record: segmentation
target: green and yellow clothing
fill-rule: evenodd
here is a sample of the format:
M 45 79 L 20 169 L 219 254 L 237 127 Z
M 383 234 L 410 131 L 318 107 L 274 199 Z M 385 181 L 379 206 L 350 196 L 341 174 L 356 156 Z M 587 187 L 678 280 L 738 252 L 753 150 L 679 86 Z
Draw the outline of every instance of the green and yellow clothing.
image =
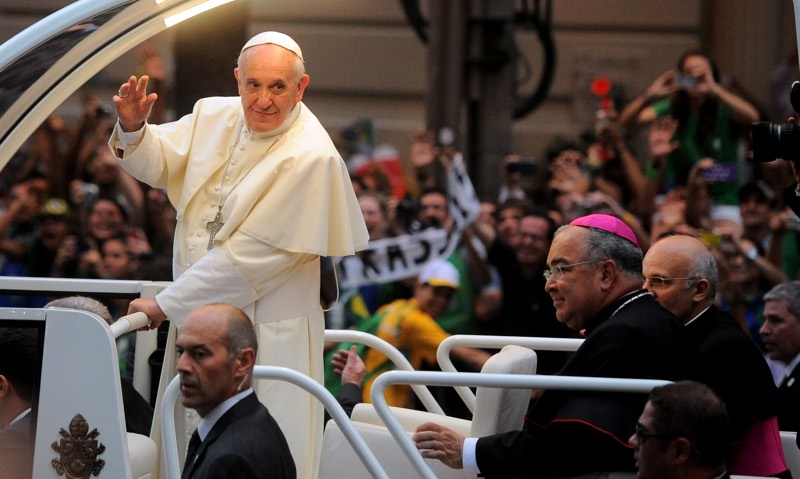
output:
M 430 315 L 420 310 L 418 302 L 414 298 L 407 300 L 397 300 L 381 308 L 377 314 L 382 316 L 375 335 L 388 342 L 404 353 L 415 370 L 419 370 L 424 363 L 436 363 L 436 350 L 440 343 L 449 336 Z M 368 349 L 365 357 L 366 379 L 363 390 L 363 402 L 370 402 L 371 385 L 378 374 L 393 368 L 391 362 L 381 353 L 373 349 Z M 389 406 L 407 407 L 411 405 L 413 397 L 410 386 L 393 386 L 386 391 L 386 399 Z

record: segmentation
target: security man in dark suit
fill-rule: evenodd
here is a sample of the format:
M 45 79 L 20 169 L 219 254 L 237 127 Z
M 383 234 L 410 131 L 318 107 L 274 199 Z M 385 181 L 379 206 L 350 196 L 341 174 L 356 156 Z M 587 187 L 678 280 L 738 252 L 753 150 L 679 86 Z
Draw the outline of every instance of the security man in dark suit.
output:
M 181 479 L 243 478 L 264 479 L 295 479 L 296 473 L 295 464 L 283 433 L 264 405 L 259 402 L 251 386 L 252 373 L 257 351 L 257 340 L 252 323 L 243 311 L 230 305 L 213 304 L 196 309 L 187 316 L 178 332 L 176 344 L 178 357 L 177 370 L 180 375 L 181 400 L 185 407 L 195 409 L 201 418 L 197 429 L 191 438 Z
M 760 330 L 768 354 L 771 359 L 787 364 L 784 375 L 778 389 L 779 404 L 778 421 L 781 431 L 797 431 L 800 424 L 800 370 L 797 366 L 800 361 L 800 281 L 792 281 L 777 285 L 765 295 L 764 322 Z

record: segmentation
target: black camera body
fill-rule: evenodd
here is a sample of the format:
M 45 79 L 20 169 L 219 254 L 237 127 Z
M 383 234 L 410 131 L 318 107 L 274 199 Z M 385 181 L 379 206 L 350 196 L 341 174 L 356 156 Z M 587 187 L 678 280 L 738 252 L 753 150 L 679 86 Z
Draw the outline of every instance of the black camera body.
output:
M 753 159 L 758 162 L 769 162 L 779 158 L 794 161 L 800 160 L 800 123 L 787 123 L 777 124 L 769 122 L 754 122 L 752 125 Z M 800 112 L 800 82 L 796 81 L 792 84 L 790 95 L 790 101 L 796 113 Z

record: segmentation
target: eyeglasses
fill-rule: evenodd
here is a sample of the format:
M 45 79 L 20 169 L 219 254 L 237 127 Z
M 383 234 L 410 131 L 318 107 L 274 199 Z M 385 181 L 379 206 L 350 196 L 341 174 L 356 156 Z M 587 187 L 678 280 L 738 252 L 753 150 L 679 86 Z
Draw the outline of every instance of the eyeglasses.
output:
M 645 426 L 638 422 L 637 422 L 635 426 L 635 434 L 639 442 L 639 443 L 643 443 L 646 438 L 673 439 L 679 437 L 678 435 L 674 434 L 664 434 L 652 432 L 648 432 L 645 428 Z
M 644 283 L 649 283 L 651 287 L 655 289 L 659 289 L 664 288 L 669 286 L 673 283 L 678 280 L 695 280 L 699 278 L 695 277 L 680 277 L 666 278 L 655 276 L 649 278 L 645 278 Z
M 591 260 L 593 261 L 588 261 L 566 265 L 557 265 L 548 270 L 543 271 L 543 275 L 546 281 L 549 281 L 551 277 L 557 280 L 561 278 L 565 272 L 576 266 L 594 263 L 603 261 L 605 260 Z

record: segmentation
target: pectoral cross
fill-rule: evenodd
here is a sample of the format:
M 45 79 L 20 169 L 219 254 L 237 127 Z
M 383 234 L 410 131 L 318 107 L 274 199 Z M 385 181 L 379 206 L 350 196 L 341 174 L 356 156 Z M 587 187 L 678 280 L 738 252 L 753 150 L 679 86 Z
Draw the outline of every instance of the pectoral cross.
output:
M 213 247 L 213 242 L 216 235 L 222 228 L 225 223 L 221 221 L 221 210 L 217 212 L 217 213 L 213 221 L 207 223 L 205 228 L 211 231 L 207 248 L 209 252 Z

